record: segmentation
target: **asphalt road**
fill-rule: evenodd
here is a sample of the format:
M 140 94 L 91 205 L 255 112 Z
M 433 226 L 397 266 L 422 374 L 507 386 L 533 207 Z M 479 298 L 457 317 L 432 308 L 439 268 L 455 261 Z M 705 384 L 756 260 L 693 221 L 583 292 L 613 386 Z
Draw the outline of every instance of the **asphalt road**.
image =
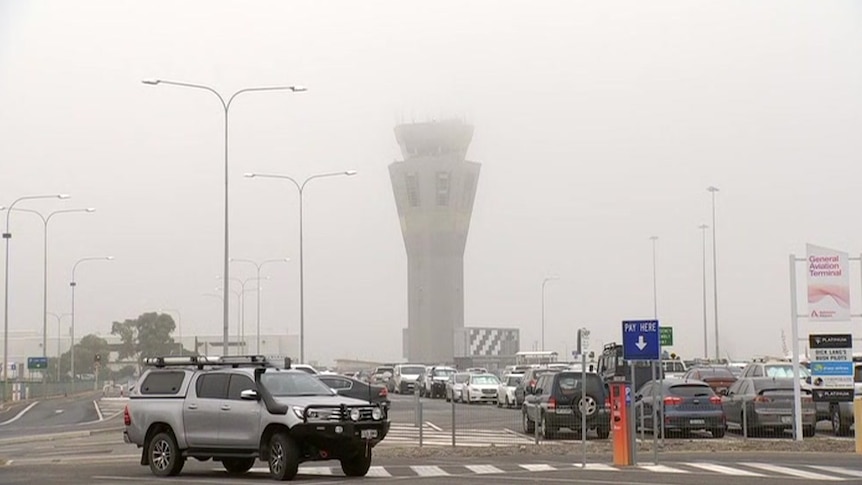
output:
M 48 434 L 72 432 L 88 429 L 97 429 L 107 426 L 110 419 L 116 419 L 117 408 L 121 404 L 108 401 L 101 401 L 101 393 L 92 392 L 63 398 L 40 400 L 13 405 L 0 414 L 0 440 L 36 434 Z

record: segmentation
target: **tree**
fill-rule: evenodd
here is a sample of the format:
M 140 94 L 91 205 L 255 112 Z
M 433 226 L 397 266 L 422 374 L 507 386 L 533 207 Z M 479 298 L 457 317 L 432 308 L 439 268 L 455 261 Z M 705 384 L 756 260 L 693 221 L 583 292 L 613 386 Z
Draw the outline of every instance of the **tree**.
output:
M 176 327 L 174 321 L 170 315 L 163 313 L 150 312 L 141 314 L 137 319 L 127 319 L 123 322 L 113 322 L 111 333 L 120 337 L 122 344 L 119 353 L 119 359 L 133 358 L 137 360 L 139 367 L 143 358 L 157 356 L 179 354 L 179 348 L 171 336 Z
M 96 374 L 95 367 L 96 355 L 101 356 L 100 368 L 98 373 L 101 379 L 108 374 L 107 361 L 110 350 L 109 345 L 106 340 L 93 334 L 88 334 L 75 344 L 75 370 L 77 375 L 86 374 Z M 61 373 L 68 377 L 70 370 L 70 364 L 71 352 L 67 351 L 61 355 Z M 56 371 L 56 361 L 53 361 L 53 366 L 49 366 L 50 376 Z

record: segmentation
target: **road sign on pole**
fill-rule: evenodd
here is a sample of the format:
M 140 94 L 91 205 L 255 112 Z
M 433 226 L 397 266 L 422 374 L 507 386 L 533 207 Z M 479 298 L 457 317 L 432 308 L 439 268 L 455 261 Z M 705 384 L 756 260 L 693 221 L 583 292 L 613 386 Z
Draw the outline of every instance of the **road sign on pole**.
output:
M 28 357 L 27 366 L 28 370 L 43 370 L 47 369 L 48 365 L 48 359 L 45 357 Z
M 622 329 L 623 331 L 623 354 L 625 360 L 641 360 L 648 361 L 660 359 L 660 355 L 659 324 L 658 320 L 635 320 L 631 321 L 623 321 Z
M 666 327 L 662 326 L 660 329 L 660 343 L 662 347 L 667 347 L 673 345 L 673 327 L 668 326 Z

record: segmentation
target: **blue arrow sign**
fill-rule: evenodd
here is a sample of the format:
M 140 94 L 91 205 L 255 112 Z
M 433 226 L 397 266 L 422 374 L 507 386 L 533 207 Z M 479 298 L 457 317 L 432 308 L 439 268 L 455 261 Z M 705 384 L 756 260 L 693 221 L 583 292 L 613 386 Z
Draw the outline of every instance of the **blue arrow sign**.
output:
M 660 356 L 660 339 L 659 324 L 658 320 L 635 320 L 633 321 L 623 321 L 623 356 L 625 360 L 659 360 Z

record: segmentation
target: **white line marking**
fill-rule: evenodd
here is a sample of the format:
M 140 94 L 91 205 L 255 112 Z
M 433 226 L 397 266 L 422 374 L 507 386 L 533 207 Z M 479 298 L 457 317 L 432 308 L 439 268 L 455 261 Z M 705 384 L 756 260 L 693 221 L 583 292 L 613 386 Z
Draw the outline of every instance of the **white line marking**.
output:
M 688 471 L 670 467 L 663 465 L 655 464 L 653 465 L 639 465 L 640 468 L 653 472 L 662 473 L 673 473 L 682 474 L 689 473 Z
M 683 463 L 684 465 L 702 469 L 704 470 L 722 474 L 739 476 L 762 477 L 765 475 L 745 470 L 733 468 L 716 464 L 691 462 L 693 463 Z
M 591 471 L 620 471 L 619 469 L 613 466 L 601 463 L 587 463 L 585 469 Z M 580 469 L 584 469 L 583 465 L 579 463 L 572 465 L 576 468 Z
M 437 466 L 411 466 L 410 468 L 419 476 L 426 477 L 443 476 L 447 476 L 450 474 Z
M 444 431 L 439 427 L 435 425 L 431 422 L 430 421 L 426 421 L 425 424 L 426 425 L 436 431 L 440 432 Z
M 845 468 L 834 466 L 823 466 L 807 465 L 808 467 L 828 472 L 856 477 L 862 478 L 862 471 Z
M 371 466 L 366 476 L 369 477 L 390 477 L 392 476 L 384 467 L 380 466 Z
M 474 473 L 479 474 L 491 474 L 504 473 L 503 470 L 491 465 L 465 465 L 466 468 Z
M 98 417 L 98 422 L 100 422 L 104 420 L 104 418 L 102 414 L 98 404 L 97 401 L 93 401 L 94 406 L 96 410 Z
M 552 466 L 547 464 L 521 464 L 520 467 L 526 470 L 535 472 L 548 471 L 553 471 L 557 470 Z
M 14 422 L 21 418 L 22 416 L 39 403 L 39 401 L 35 401 L 20 412 L 17 415 L 10 419 L 4 422 L 0 423 L 0 426 L 6 425 Z
M 744 465 L 768 471 L 811 480 L 843 481 L 843 478 L 795 469 L 776 465 L 761 463 L 740 463 Z

